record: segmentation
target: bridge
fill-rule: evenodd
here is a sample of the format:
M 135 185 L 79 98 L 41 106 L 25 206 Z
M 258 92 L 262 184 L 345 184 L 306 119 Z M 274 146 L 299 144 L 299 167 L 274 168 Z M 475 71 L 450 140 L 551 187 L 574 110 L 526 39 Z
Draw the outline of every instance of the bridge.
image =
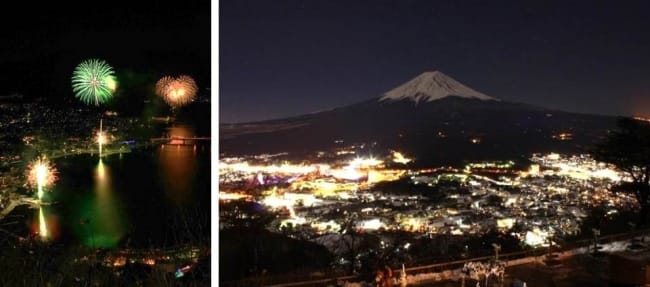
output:
M 152 144 L 158 143 L 176 145 L 193 145 L 197 142 L 202 141 L 210 141 L 212 137 L 161 137 L 159 138 L 151 138 L 150 140 Z

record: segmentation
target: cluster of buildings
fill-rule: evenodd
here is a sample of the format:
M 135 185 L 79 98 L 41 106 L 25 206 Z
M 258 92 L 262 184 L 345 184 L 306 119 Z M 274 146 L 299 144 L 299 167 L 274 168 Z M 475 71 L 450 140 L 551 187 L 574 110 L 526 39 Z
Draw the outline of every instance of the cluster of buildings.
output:
M 567 156 L 557 154 L 533 155 L 526 170 L 512 161 L 470 163 L 463 168 L 444 168 L 417 170 L 407 168 L 409 159 L 399 152 L 393 152 L 388 156 L 380 158 L 349 158 L 349 154 L 340 154 L 341 158 L 327 163 L 276 164 L 272 157 L 263 159 L 237 158 L 223 159 L 219 166 L 220 199 L 223 203 L 234 200 L 256 201 L 270 210 L 278 211 L 281 215 L 266 227 L 273 231 L 310 239 L 343 232 L 351 225 L 360 232 L 378 232 L 396 230 L 412 232 L 414 237 L 443 235 L 462 236 L 478 236 L 495 230 L 515 236 L 524 244 L 535 247 L 550 244 L 555 238 L 575 235 L 580 232 L 582 223 L 589 215 L 592 208 L 602 208 L 608 216 L 614 216 L 621 211 L 637 208 L 636 200 L 630 195 L 610 193 L 611 186 L 627 178 L 612 166 L 596 162 L 587 155 Z
M 152 127 L 150 123 L 137 118 L 123 117 L 114 112 L 110 111 L 99 113 L 88 108 L 52 107 L 39 102 L 10 102 L 0 104 L 0 165 L 8 165 L 22 160 L 23 153 L 27 150 L 35 150 L 42 154 L 57 155 L 76 153 L 81 153 L 96 145 L 95 133 L 99 130 L 100 119 L 102 119 L 105 132 L 113 138 L 123 140 L 131 139 L 125 135 L 137 135 L 142 134 L 134 131 Z M 148 137 L 134 140 L 148 141 Z
M 39 101 L 27 102 L 20 101 L 12 101 L 0 102 L 0 209 L 7 207 L 12 199 L 17 197 L 25 183 L 25 161 L 31 160 L 37 155 L 44 155 L 50 158 L 73 154 L 92 153 L 97 153 L 97 135 L 101 119 L 106 139 L 114 139 L 105 150 L 111 149 L 127 152 L 131 147 L 126 140 L 137 141 L 148 143 L 148 138 L 133 139 L 126 135 L 146 136 L 146 133 L 139 133 L 133 131 L 151 128 L 151 123 L 137 118 L 123 117 L 112 111 L 101 113 L 85 107 L 53 107 Z

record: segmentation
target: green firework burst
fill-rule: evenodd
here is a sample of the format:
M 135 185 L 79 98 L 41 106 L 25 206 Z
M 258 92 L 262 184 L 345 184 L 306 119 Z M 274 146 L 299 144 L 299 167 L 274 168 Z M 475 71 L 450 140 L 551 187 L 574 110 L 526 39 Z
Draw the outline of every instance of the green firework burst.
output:
M 72 77 L 72 88 L 77 98 L 87 104 L 93 104 L 97 106 L 106 102 L 112 97 L 117 85 L 117 84 L 112 67 L 102 60 L 96 59 L 90 59 L 84 61 L 75 68 Z

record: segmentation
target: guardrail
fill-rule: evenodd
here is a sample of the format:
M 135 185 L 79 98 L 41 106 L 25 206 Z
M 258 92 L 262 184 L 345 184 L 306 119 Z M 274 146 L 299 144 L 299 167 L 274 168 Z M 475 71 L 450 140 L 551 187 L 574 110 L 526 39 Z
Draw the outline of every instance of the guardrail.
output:
M 232 287 L 247 286 L 292 287 L 307 286 L 325 286 L 347 281 L 361 281 L 359 275 L 346 275 L 333 272 L 315 272 L 313 271 L 309 274 L 315 274 L 320 273 L 320 276 L 304 274 L 264 276 L 260 276 L 234 281 L 220 283 L 220 286 L 228 286 Z M 410 275 L 438 272 L 460 268 L 467 262 L 486 261 L 494 259 L 493 255 L 489 256 L 485 256 L 425 265 L 413 266 L 405 268 L 406 273 Z M 499 259 L 504 261 L 541 256 L 549 253 L 549 247 L 540 247 L 534 249 L 508 253 L 499 254 Z M 607 235 L 598 238 L 598 243 L 601 244 L 630 239 L 641 235 L 645 235 L 649 233 L 650 229 L 644 229 L 631 232 Z M 563 252 L 582 247 L 588 247 L 593 245 L 593 239 L 582 239 L 569 242 L 565 242 L 560 246 L 553 246 L 552 253 Z M 394 269 L 392 273 L 397 274 L 402 269 Z

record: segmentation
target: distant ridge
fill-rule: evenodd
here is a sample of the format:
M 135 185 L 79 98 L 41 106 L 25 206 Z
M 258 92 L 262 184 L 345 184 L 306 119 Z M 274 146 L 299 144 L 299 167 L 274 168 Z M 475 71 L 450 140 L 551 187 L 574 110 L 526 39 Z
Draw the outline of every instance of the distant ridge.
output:
M 425 72 L 405 83 L 385 93 L 379 100 L 382 101 L 398 101 L 408 99 L 418 103 L 422 101 L 429 102 L 451 96 L 455 96 L 465 98 L 473 98 L 483 100 L 494 100 L 498 101 L 498 99 L 488 96 L 464 85 L 454 79 L 439 71 Z
M 343 148 L 354 148 L 357 152 L 370 153 L 376 155 L 386 154 L 393 150 L 398 150 L 417 159 L 413 164 L 423 167 L 446 165 L 462 165 L 468 161 L 483 160 L 509 160 L 527 157 L 532 153 L 558 152 L 563 153 L 583 153 L 615 126 L 616 118 L 612 117 L 565 112 L 521 103 L 499 100 L 472 89 L 438 71 L 423 73 L 380 96 L 330 110 L 284 118 L 250 123 L 220 125 L 220 152 L 225 155 L 244 155 L 288 153 L 290 159 L 297 160 L 313 157 L 318 152 L 334 152 Z M 559 138 L 558 134 L 571 134 L 570 139 Z

